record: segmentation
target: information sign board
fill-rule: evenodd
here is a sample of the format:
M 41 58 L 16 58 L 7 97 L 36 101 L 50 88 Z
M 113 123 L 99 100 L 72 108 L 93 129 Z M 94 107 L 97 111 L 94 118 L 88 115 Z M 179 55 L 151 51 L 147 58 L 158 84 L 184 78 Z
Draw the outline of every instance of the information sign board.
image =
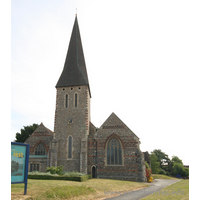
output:
M 27 184 L 28 170 L 29 152 L 29 144 L 11 142 L 11 184 L 23 183 L 25 184 L 24 193 L 25 195 L 27 191 Z

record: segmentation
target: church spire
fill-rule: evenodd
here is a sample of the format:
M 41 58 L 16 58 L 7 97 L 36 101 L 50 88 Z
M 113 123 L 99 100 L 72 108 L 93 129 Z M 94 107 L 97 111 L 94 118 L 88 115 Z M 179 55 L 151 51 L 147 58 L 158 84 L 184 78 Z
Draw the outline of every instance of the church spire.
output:
M 87 73 L 85 61 L 83 51 L 82 45 L 79 28 L 78 24 L 77 15 L 76 15 L 74 24 L 68 49 L 68 50 L 64 66 L 62 73 L 57 83 L 56 88 L 63 87 L 76 86 L 87 85 L 89 88 L 89 83 Z M 89 90 L 90 92 L 90 87 Z M 91 97 L 91 92 L 90 95 Z

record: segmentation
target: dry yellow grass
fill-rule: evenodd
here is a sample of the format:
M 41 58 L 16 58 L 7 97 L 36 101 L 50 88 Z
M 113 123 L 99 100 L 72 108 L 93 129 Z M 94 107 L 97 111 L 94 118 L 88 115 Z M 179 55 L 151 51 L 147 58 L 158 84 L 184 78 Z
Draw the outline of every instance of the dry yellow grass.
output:
M 67 181 L 53 180 L 36 180 L 30 179 L 29 178 L 28 183 L 27 195 L 23 195 L 24 188 L 24 184 L 13 184 L 11 187 L 11 198 L 12 200 L 17 199 L 50 199 L 45 195 L 49 192 L 54 188 L 64 186 L 74 186 L 79 187 L 77 186 L 82 186 L 93 189 L 94 191 L 95 192 L 91 192 L 84 196 L 79 196 L 71 198 L 72 199 L 102 199 L 118 195 L 116 194 L 118 193 L 110 195 L 104 193 L 106 192 L 110 192 L 129 191 L 137 190 L 148 186 L 146 185 L 148 184 L 129 181 L 116 180 L 104 179 L 91 179 L 84 182 Z M 66 197 L 61 199 L 70 199 Z

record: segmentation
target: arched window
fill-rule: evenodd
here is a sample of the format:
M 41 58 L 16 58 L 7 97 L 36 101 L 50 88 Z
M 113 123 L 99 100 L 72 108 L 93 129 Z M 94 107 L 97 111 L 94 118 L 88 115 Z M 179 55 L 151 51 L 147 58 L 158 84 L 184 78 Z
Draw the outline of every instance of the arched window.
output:
M 68 141 L 68 158 L 72 158 L 72 136 L 69 136 Z
M 120 143 L 119 140 L 113 137 L 114 138 L 110 139 L 107 145 L 107 165 L 122 165 L 122 148 Z
M 36 148 L 35 151 L 35 155 L 45 155 L 45 149 L 46 149 L 44 144 L 43 143 L 39 143 Z

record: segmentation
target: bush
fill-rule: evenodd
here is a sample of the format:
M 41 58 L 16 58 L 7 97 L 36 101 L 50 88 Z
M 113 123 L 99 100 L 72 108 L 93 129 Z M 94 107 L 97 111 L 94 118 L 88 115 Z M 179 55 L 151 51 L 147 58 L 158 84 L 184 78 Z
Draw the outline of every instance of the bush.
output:
M 155 155 L 157 154 L 151 153 L 150 157 L 151 159 L 151 165 L 152 173 L 155 174 L 159 174 L 160 168 L 160 163 L 158 161 L 158 157 Z
M 173 174 L 176 175 L 178 174 L 184 177 L 188 177 L 189 175 L 189 169 L 184 167 L 183 166 L 183 165 L 178 163 L 174 163 L 173 166 Z
M 182 164 L 176 163 L 174 163 L 173 166 L 172 170 L 173 168 L 173 174 L 175 175 L 179 174 L 177 175 L 182 175 L 182 173 L 184 169 L 182 168 L 184 168 Z
M 153 177 L 151 175 L 147 181 L 150 182 L 154 181 L 153 180 Z
M 49 176 L 60 176 L 57 174 L 52 174 L 49 172 L 43 172 L 35 171 L 31 171 L 33 172 L 28 172 L 28 175 L 37 175 L 42 176 L 40 175 Z
M 148 182 L 152 182 L 153 180 L 152 176 L 151 178 L 152 171 L 149 166 L 147 162 L 145 161 L 146 170 L 146 174 L 147 180 Z
M 189 169 L 188 168 L 184 168 L 182 174 L 183 177 L 189 177 Z
M 167 171 L 166 170 L 166 175 L 170 176 L 171 174 Z
M 63 170 L 63 165 L 56 167 L 51 166 L 53 167 L 48 167 L 46 168 L 46 172 L 50 172 L 52 174 L 56 174 L 61 175 L 61 174 Z
M 52 175 L 51 174 L 49 175 L 43 175 L 35 174 L 31 175 L 33 174 L 28 174 L 28 179 L 32 179 L 45 180 L 65 180 L 74 181 L 78 181 L 80 182 L 85 181 L 89 179 L 91 179 L 91 175 L 88 175 L 76 177 L 68 177 L 60 176 L 56 174 Z
M 166 171 L 164 169 L 160 169 L 159 175 L 160 174 L 166 175 Z
M 63 175 L 63 176 L 68 177 L 78 177 L 86 175 L 83 173 L 76 172 L 72 171 L 74 172 L 65 172 Z
M 145 160 L 145 165 L 147 169 L 150 169 L 149 165 Z
M 55 168 L 55 167 L 51 166 L 53 167 L 48 167 L 46 168 L 46 172 L 50 172 L 51 174 L 55 174 L 56 173 Z
M 89 175 L 85 175 L 80 177 L 81 178 L 80 181 L 82 182 L 92 178 L 92 175 L 90 173 Z

